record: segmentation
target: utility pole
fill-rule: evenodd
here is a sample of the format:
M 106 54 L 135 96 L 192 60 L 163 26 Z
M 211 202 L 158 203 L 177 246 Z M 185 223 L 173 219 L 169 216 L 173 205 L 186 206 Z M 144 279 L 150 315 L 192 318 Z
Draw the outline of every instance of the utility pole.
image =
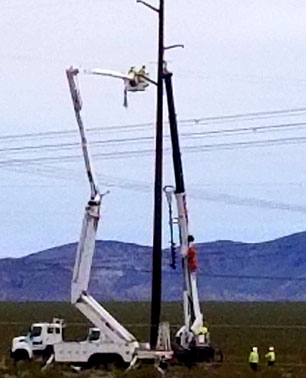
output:
M 154 7 L 143 0 L 137 0 L 137 3 L 141 3 L 150 9 L 158 13 L 159 18 L 158 39 L 158 68 L 157 91 L 157 111 L 156 120 L 155 171 L 154 200 L 153 252 L 152 255 L 152 278 L 151 301 L 151 317 L 150 340 L 151 349 L 155 349 L 156 347 L 158 335 L 158 329 L 160 321 L 161 302 L 162 260 L 162 197 L 163 149 L 163 87 L 164 53 L 164 0 L 160 0 L 159 4 L 159 8 Z
M 156 140 L 155 174 L 154 201 L 154 216 L 153 245 L 152 268 L 151 316 L 150 344 L 153 350 L 156 346 L 158 335 L 158 329 L 160 320 L 161 302 L 162 259 L 162 175 L 163 171 L 162 167 L 163 163 L 163 76 L 164 54 L 164 0 L 160 0 L 160 5 L 158 11 L 159 16 L 158 47 L 158 69 L 157 92 Z

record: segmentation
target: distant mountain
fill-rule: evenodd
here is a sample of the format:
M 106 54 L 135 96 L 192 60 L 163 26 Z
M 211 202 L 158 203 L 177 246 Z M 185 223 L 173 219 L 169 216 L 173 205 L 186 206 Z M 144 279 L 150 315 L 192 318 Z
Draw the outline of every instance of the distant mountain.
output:
M 244 243 L 228 241 L 220 241 L 197 244 L 199 266 L 198 279 L 200 299 L 207 300 L 249 301 L 258 300 L 276 301 L 283 300 L 306 300 L 306 231 L 271 241 L 260 243 Z M 76 242 L 40 252 L 21 258 L 8 258 L 0 260 L 0 300 L 19 301 L 68 301 L 70 296 L 70 285 L 76 248 Z M 111 241 L 97 241 L 90 287 L 91 294 L 99 300 L 149 300 L 151 291 L 151 247 L 141 246 L 136 244 Z M 169 252 L 164 250 L 163 263 L 163 300 L 176 300 L 182 298 L 182 274 L 178 257 L 178 269 L 174 271 L 169 267 Z

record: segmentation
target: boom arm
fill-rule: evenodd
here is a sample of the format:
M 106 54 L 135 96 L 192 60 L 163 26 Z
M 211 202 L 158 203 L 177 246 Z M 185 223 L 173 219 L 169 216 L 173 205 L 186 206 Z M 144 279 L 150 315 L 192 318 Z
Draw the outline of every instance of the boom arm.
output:
M 178 133 L 175 109 L 172 86 L 172 73 L 168 72 L 165 72 L 164 77 L 167 96 L 170 127 L 174 168 L 176 188 L 175 193 L 177 204 L 181 251 L 182 263 L 184 275 L 184 302 L 185 332 L 187 333 L 193 331 L 198 327 L 202 326 L 203 322 L 203 316 L 201 312 L 198 295 L 196 272 L 189 272 L 187 261 L 188 241 L 188 218 L 184 180 Z
M 85 213 L 83 221 L 80 239 L 78 246 L 75 263 L 71 288 L 71 303 L 75 305 L 92 323 L 102 331 L 104 337 L 113 342 L 136 342 L 135 337 L 131 334 L 114 318 L 92 297 L 87 293 L 88 289 L 97 231 L 100 214 L 100 209 L 102 197 L 97 186 L 91 166 L 88 150 L 88 146 L 81 115 L 82 104 L 75 78 L 80 71 L 71 67 L 66 72 L 72 99 L 76 118 L 78 125 L 81 138 L 82 148 L 86 170 L 90 186 L 90 199 L 85 209 Z

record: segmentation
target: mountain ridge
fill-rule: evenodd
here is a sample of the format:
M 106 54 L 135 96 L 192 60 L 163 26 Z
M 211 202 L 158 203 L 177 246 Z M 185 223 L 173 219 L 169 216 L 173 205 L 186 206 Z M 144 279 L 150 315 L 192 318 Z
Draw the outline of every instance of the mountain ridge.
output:
M 269 241 L 254 243 L 248 243 L 225 240 L 196 244 L 199 265 L 198 272 L 199 295 L 202 300 L 249 301 L 253 300 L 266 301 L 290 301 L 306 299 L 306 232 L 300 232 Z M 69 243 L 64 245 L 47 249 L 18 258 L 9 258 L 0 259 L 0 300 L 15 301 L 68 301 L 70 297 L 70 286 L 77 243 Z M 151 290 L 151 247 L 117 241 L 97 241 L 93 263 L 90 286 L 90 293 L 99 300 L 150 300 Z M 170 255 L 168 250 L 163 250 L 163 300 L 180 300 L 182 296 L 182 274 L 178 256 L 178 268 L 174 272 L 169 266 Z

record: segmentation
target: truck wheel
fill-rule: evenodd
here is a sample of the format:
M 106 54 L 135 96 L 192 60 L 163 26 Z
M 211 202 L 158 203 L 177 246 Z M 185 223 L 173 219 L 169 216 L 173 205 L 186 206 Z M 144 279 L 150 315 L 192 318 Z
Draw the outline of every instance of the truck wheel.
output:
M 27 351 L 23 349 L 18 349 L 14 352 L 13 357 L 13 358 L 15 362 L 25 360 L 30 360 L 29 355 Z
M 115 367 L 116 368 L 123 369 L 128 368 L 129 364 L 124 362 L 121 356 L 116 354 L 95 354 L 91 356 L 90 357 L 87 364 L 88 368 L 96 368 L 94 369 L 102 368 L 105 370 L 111 370 Z

